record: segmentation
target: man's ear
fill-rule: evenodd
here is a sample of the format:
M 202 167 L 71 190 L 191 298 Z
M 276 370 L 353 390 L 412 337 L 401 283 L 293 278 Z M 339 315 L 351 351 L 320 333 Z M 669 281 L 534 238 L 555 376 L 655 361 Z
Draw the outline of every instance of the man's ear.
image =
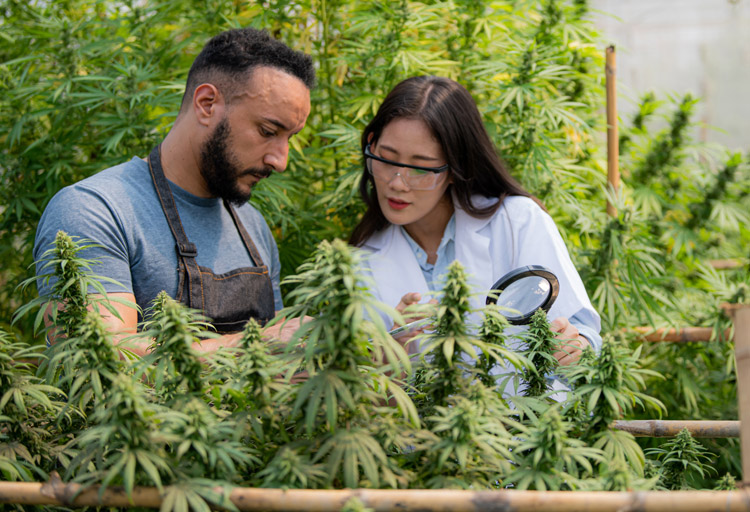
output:
M 204 83 L 195 88 L 192 105 L 196 118 L 200 124 L 207 126 L 211 124 L 213 120 L 222 118 L 223 114 L 224 99 L 214 84 Z

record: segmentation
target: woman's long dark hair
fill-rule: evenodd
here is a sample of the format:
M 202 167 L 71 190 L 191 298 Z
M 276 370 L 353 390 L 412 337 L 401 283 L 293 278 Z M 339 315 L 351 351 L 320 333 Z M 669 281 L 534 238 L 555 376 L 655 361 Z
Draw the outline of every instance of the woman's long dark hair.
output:
M 453 178 L 451 188 L 461 208 L 476 217 L 486 217 L 494 214 L 507 196 L 514 195 L 532 197 L 510 174 L 498 156 L 482 122 L 481 116 L 472 97 L 464 87 L 449 78 L 433 76 L 418 76 L 401 81 L 386 97 L 375 116 L 362 133 L 361 143 L 363 150 L 367 143 L 376 143 L 385 127 L 394 119 L 403 118 L 423 120 L 443 149 Z M 364 168 L 360 184 L 360 193 L 367 206 L 367 211 L 352 233 L 349 243 L 358 246 L 365 242 L 370 236 L 386 227 L 388 223 L 379 206 L 372 176 Z M 470 200 L 473 194 L 500 198 L 497 202 L 485 208 L 475 207 Z

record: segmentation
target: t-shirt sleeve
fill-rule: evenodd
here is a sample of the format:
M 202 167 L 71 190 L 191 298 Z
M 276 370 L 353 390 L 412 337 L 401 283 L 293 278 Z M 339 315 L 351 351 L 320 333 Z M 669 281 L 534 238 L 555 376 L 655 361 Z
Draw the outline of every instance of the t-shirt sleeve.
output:
M 111 210 L 105 198 L 95 192 L 80 186 L 73 186 L 63 189 L 55 195 L 46 208 L 38 225 L 33 253 L 36 264 L 37 285 L 40 295 L 47 295 L 55 282 L 55 277 L 44 277 L 53 270 L 44 266 L 42 259 L 46 251 L 53 248 L 57 231 L 63 231 L 72 237 L 75 242 L 90 241 L 85 249 L 79 251 L 78 256 L 88 261 L 91 275 L 107 278 L 98 280 L 107 292 L 133 292 L 126 237 L 116 213 Z M 90 288 L 88 293 L 95 293 L 96 289 Z

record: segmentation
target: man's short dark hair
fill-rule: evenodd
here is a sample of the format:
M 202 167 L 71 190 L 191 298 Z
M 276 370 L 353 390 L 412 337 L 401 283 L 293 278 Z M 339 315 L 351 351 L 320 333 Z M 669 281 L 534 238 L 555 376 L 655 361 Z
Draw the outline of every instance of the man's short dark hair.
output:
M 264 66 L 276 68 L 300 79 L 308 89 L 313 89 L 315 80 L 315 73 L 311 57 L 301 52 L 293 50 L 284 43 L 273 38 L 267 31 L 250 28 L 228 30 L 219 34 L 208 41 L 193 63 L 189 72 L 182 102 L 183 108 L 192 98 L 195 90 L 200 84 L 211 83 L 217 87 L 229 102 L 249 78 L 254 68 Z

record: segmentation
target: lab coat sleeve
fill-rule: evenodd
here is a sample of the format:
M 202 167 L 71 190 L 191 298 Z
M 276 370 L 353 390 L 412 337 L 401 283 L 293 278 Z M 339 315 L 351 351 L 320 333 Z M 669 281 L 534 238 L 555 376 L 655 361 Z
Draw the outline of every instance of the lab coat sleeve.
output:
M 599 335 L 601 325 L 599 316 L 592 306 L 582 281 L 571 259 L 566 246 L 552 218 L 529 198 L 515 196 L 506 199 L 502 207 L 505 211 L 504 220 L 508 225 L 504 226 L 510 233 L 510 240 L 505 241 L 509 244 L 514 256 L 513 266 L 542 265 L 550 269 L 558 277 L 560 288 L 558 298 L 548 314 L 550 320 L 561 316 L 568 318 L 591 343 L 596 350 L 601 346 L 601 339 Z

